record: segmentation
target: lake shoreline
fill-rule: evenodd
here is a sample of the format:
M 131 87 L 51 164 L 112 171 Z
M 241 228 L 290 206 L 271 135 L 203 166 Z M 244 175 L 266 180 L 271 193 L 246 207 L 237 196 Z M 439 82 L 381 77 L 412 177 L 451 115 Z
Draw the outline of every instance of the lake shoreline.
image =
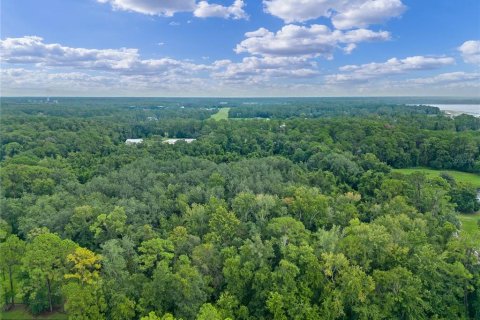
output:
M 406 104 L 409 106 L 421 106 L 419 105 L 427 106 L 436 107 L 440 109 L 445 115 L 452 117 L 458 116 L 462 114 L 466 114 L 471 115 L 476 117 L 480 117 L 480 104 L 436 104 L 422 103 L 420 104 Z

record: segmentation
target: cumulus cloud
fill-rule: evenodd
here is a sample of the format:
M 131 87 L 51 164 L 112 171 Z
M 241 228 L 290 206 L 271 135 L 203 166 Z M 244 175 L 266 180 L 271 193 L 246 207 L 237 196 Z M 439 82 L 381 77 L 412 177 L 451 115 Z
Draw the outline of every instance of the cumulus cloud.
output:
M 97 0 L 98 2 L 110 4 L 115 10 L 119 10 L 136 12 L 148 15 L 154 15 L 170 17 L 179 12 L 192 12 L 195 16 L 203 18 L 214 17 L 240 19 L 247 18 L 247 15 L 243 9 L 244 5 L 244 0 L 235 0 L 231 6 L 225 6 L 218 4 L 212 4 L 206 1 L 201 1 L 196 4 L 196 0 Z
M 399 16 L 404 12 L 406 8 L 400 0 L 372 0 L 368 1 L 360 1 L 357 5 L 347 6 L 337 14 L 332 15 L 332 22 L 335 27 L 339 29 L 348 29 L 356 27 L 361 27 L 363 28 L 373 24 L 383 23 L 390 18 Z
M 332 0 L 264 0 L 263 3 L 265 12 L 280 18 L 288 23 L 297 22 L 302 22 L 320 17 L 329 17 L 336 1 Z
M 235 0 L 233 4 L 227 7 L 217 4 L 211 4 L 206 1 L 200 1 L 197 6 L 194 12 L 194 15 L 201 18 L 216 17 L 228 19 L 228 18 L 239 19 L 244 19 L 249 18 L 243 9 L 245 4 L 243 0 Z
M 212 74 L 214 78 L 229 82 L 244 81 L 252 82 L 256 83 L 270 80 L 273 78 L 281 78 L 286 77 L 290 79 L 295 78 L 310 78 L 319 75 L 317 68 L 316 63 L 305 58 L 293 57 L 245 57 L 241 62 L 235 63 L 229 60 L 222 60 L 214 62 L 215 70 Z
M 130 48 L 108 49 L 92 49 L 71 47 L 56 43 L 49 43 L 37 36 L 30 36 L 0 40 L 0 48 L 2 65 L 1 76 L 2 94 L 9 95 L 127 95 L 149 96 L 168 95 L 278 95 L 357 94 L 422 93 L 429 92 L 445 94 L 477 92 L 480 85 L 479 73 L 453 72 L 435 76 L 397 81 L 392 75 L 406 74 L 419 70 L 432 70 L 453 64 L 454 60 L 449 57 L 429 57 L 419 56 L 402 59 L 394 58 L 384 62 L 345 66 L 339 69 L 339 73 L 322 77 L 315 58 L 318 54 L 328 56 L 328 51 L 319 49 L 341 47 L 346 51 L 353 50 L 349 45 L 355 45 L 355 41 L 365 41 L 376 37 L 377 33 L 369 30 L 331 31 L 322 26 L 313 31 L 314 36 L 321 33 L 322 37 L 311 36 L 312 28 L 294 26 L 293 34 L 304 34 L 303 41 L 296 42 L 288 37 L 262 28 L 247 34 L 247 38 L 263 37 L 269 46 L 250 47 L 246 52 L 253 54 L 238 61 L 224 60 L 198 62 L 168 58 L 144 59 L 138 50 Z M 291 46 L 298 46 L 298 51 L 285 49 Z
M 412 71 L 431 70 L 454 64 L 455 60 L 450 57 L 435 57 L 414 56 L 403 59 L 393 58 L 381 63 L 375 63 L 377 62 L 359 65 L 348 65 L 340 68 L 341 73 L 327 76 L 326 79 L 328 83 L 350 82 L 362 82 L 383 77 L 407 73 Z
M 63 46 L 59 44 L 46 44 L 41 37 L 33 36 L 27 36 L 20 38 L 7 38 L 4 40 L 0 40 L 1 59 L 5 62 L 10 63 L 25 64 L 32 63 L 53 66 L 71 66 L 96 69 L 128 69 L 138 58 L 138 53 L 136 49 L 129 49 L 125 48 L 117 49 L 106 49 L 102 50 L 96 49 L 74 48 Z
M 41 95 L 69 95 L 78 96 L 107 95 L 140 96 L 177 95 L 180 91 L 184 95 L 201 95 L 211 88 L 212 84 L 204 79 L 199 77 L 177 77 L 174 75 L 130 75 L 109 73 L 93 74 L 87 71 L 81 71 L 67 72 L 56 69 L 54 70 L 42 68 L 37 68 L 33 70 L 22 68 L 7 68 L 1 70 L 2 91 L 9 95 L 30 95 L 34 94 Z
M 0 41 L 1 61 L 11 67 L 2 69 L 2 86 L 15 95 L 24 88 L 33 88 L 39 92 L 45 92 L 52 88 L 65 94 L 87 92 L 100 94 L 100 91 L 120 93 L 126 91 L 144 94 L 163 92 L 171 94 L 177 92 L 197 94 L 209 92 L 225 83 L 242 85 L 249 87 L 255 84 L 277 83 L 272 79 L 304 79 L 314 77 L 318 74 L 316 63 L 305 57 L 247 57 L 239 62 L 228 60 L 219 60 L 206 64 L 169 58 L 151 59 L 142 59 L 137 49 L 122 48 L 118 49 L 91 49 L 70 47 L 55 43 L 46 43 L 41 37 L 28 36 L 20 38 L 8 38 Z
M 97 0 L 98 2 L 103 3 L 107 3 L 111 5 L 115 10 L 131 11 L 149 15 L 172 16 L 178 12 L 190 12 L 195 10 L 196 5 L 195 0 L 174 0 L 176 1 L 168 0 Z
M 346 83 L 325 84 L 318 82 L 316 77 L 311 81 L 307 78 L 298 77 L 293 80 L 289 75 L 284 82 L 282 78 L 270 79 L 260 73 L 244 74 L 237 74 L 233 72 L 231 76 L 222 72 L 223 68 L 227 68 L 234 63 L 227 60 L 217 62 L 216 70 L 220 73 L 218 77 L 205 78 L 196 76 L 180 77 L 173 75 L 128 75 L 109 72 L 98 74 L 87 71 L 75 71 L 71 72 L 48 68 L 31 70 L 23 68 L 1 68 L 0 73 L 2 94 L 9 95 L 43 95 L 100 96 L 105 95 L 128 96 L 158 96 L 162 95 L 175 96 L 237 96 L 241 95 L 258 96 L 270 96 L 274 95 L 285 96 L 313 96 L 321 94 L 336 95 L 423 95 L 427 94 L 438 95 L 456 95 L 460 94 L 471 95 L 476 93 L 480 87 L 479 74 L 449 73 L 431 77 L 396 81 L 388 79 L 376 82 Z M 239 69 L 246 68 L 247 63 Z
M 364 28 L 370 25 L 375 24 L 382 23 L 393 17 L 398 17 L 404 12 L 406 8 L 400 0 L 263 0 L 264 8 L 266 12 L 283 19 L 286 23 L 298 22 L 302 22 L 322 17 L 330 18 L 334 26 L 339 29 L 348 29 L 356 27 Z
M 480 64 L 480 41 L 476 40 L 471 40 L 463 43 L 458 49 L 460 52 L 463 58 L 466 63 L 476 64 Z
M 0 40 L 1 61 L 12 64 L 34 64 L 41 67 L 68 67 L 82 69 L 105 71 L 112 71 L 124 73 L 146 73 L 173 72 L 185 74 L 191 72 L 201 71 L 208 67 L 204 65 L 199 65 L 186 61 L 182 61 L 169 58 L 153 59 L 141 59 L 137 49 L 124 48 L 116 49 L 97 49 L 75 48 L 61 45 L 61 44 L 51 44 L 45 43 L 41 37 L 33 36 L 27 36 L 20 38 L 7 38 L 4 40 Z
M 282 29 L 275 33 L 263 28 L 245 34 L 246 39 L 237 45 L 235 51 L 238 53 L 249 53 L 254 55 L 271 56 L 295 56 L 314 57 L 323 56 L 331 59 L 334 50 L 342 45 L 346 45 L 345 51 L 350 52 L 355 48 L 355 44 L 367 41 L 384 41 L 390 39 L 390 33 L 383 31 L 377 32 L 365 29 L 358 29 L 345 32 L 337 30 L 332 31 L 327 26 L 315 24 L 309 27 L 290 24 L 283 27 Z

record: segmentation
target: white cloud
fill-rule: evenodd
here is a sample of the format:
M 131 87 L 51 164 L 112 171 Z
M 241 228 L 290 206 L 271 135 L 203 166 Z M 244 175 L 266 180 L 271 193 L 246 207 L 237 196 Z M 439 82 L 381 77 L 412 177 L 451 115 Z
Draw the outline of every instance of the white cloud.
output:
M 339 29 L 350 29 L 356 27 L 364 28 L 370 25 L 375 24 L 382 23 L 393 17 L 398 17 L 404 12 L 406 8 L 400 0 L 263 0 L 265 11 L 284 20 L 286 23 L 298 22 L 302 22 L 322 17 L 330 18 L 334 26 Z
M 311 78 L 317 76 L 319 73 L 315 62 L 310 61 L 306 58 L 292 57 L 245 57 L 241 62 L 235 63 L 229 60 L 222 60 L 214 62 L 215 70 L 212 74 L 214 78 L 230 82 L 240 81 L 244 82 L 255 83 L 270 81 L 274 78 Z
M 480 85 L 479 80 L 480 82 L 480 73 L 455 72 L 451 72 L 449 73 L 445 73 L 430 77 L 411 79 L 407 80 L 406 82 L 429 85 L 438 84 L 444 84 L 461 82 L 463 83 L 472 81 L 476 82 Z
M 404 12 L 406 8 L 400 0 L 371 0 L 367 1 L 361 1 L 357 6 L 347 6 L 341 11 L 339 13 L 332 16 L 332 22 L 335 27 L 339 29 L 348 29 L 356 27 L 364 28 L 370 25 L 382 23 L 390 18 L 399 16 Z
M 458 96 L 462 95 L 477 96 L 480 88 L 480 73 L 454 72 L 443 73 L 428 77 L 418 78 L 412 78 L 404 80 L 398 80 L 369 83 L 370 88 L 376 87 L 383 91 L 388 87 L 398 92 L 412 96 L 413 95 L 423 95 L 427 94 L 432 95 L 453 95 Z
M 206 1 L 200 1 L 197 6 L 194 12 L 194 15 L 201 18 L 216 17 L 228 19 L 228 18 L 239 19 L 245 19 L 248 17 L 243 8 L 245 4 L 243 0 L 235 0 L 233 4 L 228 7 L 217 4 L 211 4 Z
M 295 56 L 314 57 L 323 56 L 331 59 L 334 50 L 344 44 L 346 45 L 345 52 L 350 52 L 355 48 L 354 44 L 367 41 L 382 41 L 390 39 L 390 33 L 383 31 L 377 32 L 365 29 L 359 29 L 345 32 L 337 30 L 331 31 L 327 26 L 315 24 L 308 27 L 290 24 L 283 27 L 282 29 L 275 33 L 263 28 L 245 34 L 246 39 L 237 45 L 235 51 L 238 53 L 249 53 L 254 55 L 271 56 Z
M 356 50 L 357 45 L 353 43 L 351 43 L 349 44 L 343 48 L 344 52 L 347 54 L 348 54 L 352 53 L 355 48 Z
M 30 36 L 26 36 L 21 38 L 8 38 L 0 41 L 1 61 L 12 64 L 34 64 L 40 67 L 67 67 L 81 69 L 118 72 L 127 74 L 166 73 L 174 72 L 183 74 L 201 71 L 209 68 L 204 65 L 199 65 L 186 61 L 182 61 L 169 58 L 153 59 L 141 59 L 137 49 L 122 48 L 118 49 L 96 49 L 76 48 L 64 46 L 60 44 L 50 44 L 44 43 L 42 37 Z
M 327 0 L 264 0 L 263 3 L 265 12 L 280 18 L 288 23 L 297 22 L 302 22 L 320 17 L 328 17 L 331 15 L 331 11 L 335 6 L 336 1 L 339 3 L 343 1 Z
M 13 67 L 2 70 L 2 86 L 14 92 L 24 89 L 47 90 L 54 88 L 65 93 L 77 91 L 82 92 L 122 92 L 126 90 L 134 91 L 138 94 L 162 89 L 172 94 L 176 89 L 180 92 L 194 92 L 199 93 L 212 92 L 212 89 L 224 83 L 241 83 L 246 86 L 260 83 L 265 84 L 274 79 L 310 78 L 318 75 L 316 64 L 307 58 L 299 57 L 247 57 L 238 63 L 227 60 L 220 60 L 205 64 L 169 58 L 149 59 L 142 59 L 137 49 L 92 49 L 68 47 L 60 44 L 46 44 L 42 38 L 33 35 L 20 38 L 8 38 L 0 41 L 1 61 Z
M 101 3 L 108 3 L 116 10 L 131 11 L 148 15 L 154 15 L 170 17 L 179 12 L 192 12 L 195 16 L 203 18 L 214 17 L 240 19 L 247 18 L 247 15 L 243 9 L 244 5 L 244 0 L 235 0 L 231 6 L 225 6 L 218 4 L 212 4 L 206 1 L 201 1 L 196 4 L 196 0 L 96 0 Z
M 174 75 L 120 75 L 111 73 L 93 74 L 89 72 L 63 72 L 60 70 L 55 70 L 40 68 L 34 70 L 30 70 L 22 68 L 8 68 L 1 70 L 2 91 L 8 95 L 63 95 L 84 96 L 101 95 L 140 96 L 177 95 L 181 92 L 184 95 L 201 95 L 209 89 L 213 85 L 201 77 L 178 77 Z
M 466 74 L 462 75 L 442 74 L 429 78 L 412 79 L 396 81 L 385 79 L 374 82 L 348 83 L 333 83 L 327 84 L 319 83 L 316 78 L 295 78 L 299 81 L 292 81 L 290 76 L 283 78 L 262 78 L 261 74 L 235 77 L 227 77 L 221 74 L 221 68 L 227 68 L 233 62 L 227 61 L 219 62 L 215 67 L 220 73 L 220 77 L 203 78 L 195 76 L 183 77 L 178 77 L 174 75 L 126 75 L 109 72 L 98 74 L 93 74 L 88 71 L 80 71 L 66 72 L 59 69 L 48 69 L 37 68 L 30 70 L 23 68 L 3 68 L 0 72 L 2 95 L 9 96 L 33 95 L 70 96 L 194 96 L 307 96 L 330 95 L 334 96 L 383 95 L 454 95 L 477 96 L 480 88 L 479 74 Z
M 463 58 L 466 63 L 476 64 L 480 64 L 480 41 L 476 40 L 471 40 L 463 43 L 458 49 L 461 53 Z
M 86 95 L 154 96 L 165 95 L 173 96 L 258 95 L 323 95 L 396 94 L 459 94 L 474 95 L 480 87 L 480 73 L 452 72 L 429 77 L 396 81 L 393 75 L 407 74 L 419 70 L 432 70 L 453 64 L 454 60 L 449 57 L 411 57 L 403 59 L 394 58 L 385 62 L 343 66 L 338 74 L 322 77 L 315 58 L 319 51 L 311 50 L 307 40 L 296 43 L 288 37 L 284 38 L 265 29 L 258 29 L 246 37 L 273 37 L 273 55 L 267 50 L 259 49 L 257 54 L 243 58 L 239 61 L 223 60 L 198 62 L 168 58 L 143 59 L 138 50 L 129 48 L 111 49 L 92 49 L 71 47 L 60 44 L 45 42 L 42 38 L 33 36 L 0 40 L 0 49 L 2 65 L 1 76 L 2 95 Z M 343 47 L 345 51 L 352 50 L 349 45 L 355 45 L 354 41 L 372 38 L 369 30 L 356 30 L 348 32 L 324 30 L 330 46 Z M 302 46 L 302 51 L 282 55 L 278 54 L 279 43 Z M 305 39 L 309 39 L 311 28 L 300 27 L 293 33 L 306 34 Z M 311 45 L 318 46 L 318 40 Z
M 373 96 L 389 95 L 396 96 L 467 96 L 478 97 L 478 91 L 480 88 L 480 82 L 476 80 L 440 81 L 433 83 L 424 83 L 416 82 L 417 79 L 410 79 L 406 80 L 385 78 L 387 79 L 377 79 L 377 81 L 362 82 L 354 83 L 350 82 L 328 83 L 322 87 L 325 92 L 342 96 L 360 96 L 362 95 Z M 430 78 L 437 78 L 435 76 Z
M 454 64 L 455 60 L 450 57 L 435 57 L 414 56 L 403 59 L 393 58 L 381 63 L 371 63 L 360 65 L 350 65 L 344 66 L 339 69 L 342 73 L 327 76 L 326 79 L 328 83 L 354 82 L 361 82 L 393 75 L 404 74 L 412 71 L 431 70 Z
M 190 12 L 194 10 L 196 5 L 194 0 L 97 0 L 98 2 L 103 3 L 107 3 L 111 5 L 115 10 L 131 11 L 149 15 L 169 16 L 173 16 L 176 12 Z
M 385 41 L 390 39 L 390 33 L 385 31 L 380 31 L 378 32 L 366 29 L 357 29 L 352 31 L 343 32 L 342 36 L 340 37 L 339 41 L 345 43 L 357 43 L 369 41 Z
M 95 69 L 128 69 L 138 58 L 138 53 L 136 49 L 129 49 L 125 48 L 117 49 L 104 49 L 102 50 L 96 49 L 74 48 L 63 46 L 59 44 L 46 44 L 41 37 L 33 36 L 27 36 L 20 38 L 8 38 L 0 41 L 1 58 L 3 62 L 22 64 L 33 63 L 54 66 L 70 66 Z

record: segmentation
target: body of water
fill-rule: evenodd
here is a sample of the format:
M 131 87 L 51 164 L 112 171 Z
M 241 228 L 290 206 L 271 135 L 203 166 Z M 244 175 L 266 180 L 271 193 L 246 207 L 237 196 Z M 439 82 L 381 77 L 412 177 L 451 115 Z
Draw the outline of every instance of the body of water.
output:
M 469 114 L 475 116 L 480 117 L 480 104 L 436 104 L 426 103 L 422 103 L 420 104 L 409 104 L 412 105 L 426 105 L 436 107 L 438 107 L 440 110 L 450 112 L 454 114 L 458 114 L 462 113 Z

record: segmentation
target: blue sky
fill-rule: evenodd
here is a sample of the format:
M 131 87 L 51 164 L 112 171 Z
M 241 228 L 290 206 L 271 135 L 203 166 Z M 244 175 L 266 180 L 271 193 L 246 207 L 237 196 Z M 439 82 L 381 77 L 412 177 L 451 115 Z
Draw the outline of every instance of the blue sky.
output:
M 476 0 L 255 0 L 205 0 L 6 0 L 1 2 L 1 95 L 84 96 L 265 96 L 426 95 L 480 96 L 480 1 Z

